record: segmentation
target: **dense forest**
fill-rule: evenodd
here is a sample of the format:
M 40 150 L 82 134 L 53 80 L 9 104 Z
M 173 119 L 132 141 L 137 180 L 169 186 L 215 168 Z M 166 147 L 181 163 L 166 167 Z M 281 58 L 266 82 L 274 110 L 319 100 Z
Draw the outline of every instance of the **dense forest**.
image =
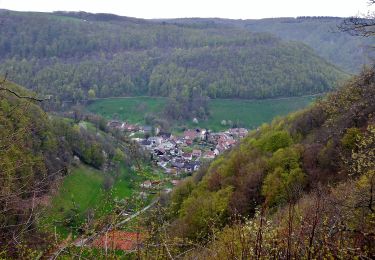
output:
M 152 255 L 184 255 L 194 259 L 248 259 L 273 258 L 278 259 L 323 258 L 328 256 L 341 259 L 370 258 L 375 254 L 374 236 L 375 228 L 374 224 L 375 136 L 374 105 L 375 93 L 375 73 L 373 69 L 365 71 L 347 83 L 337 91 L 318 101 L 310 108 L 273 121 L 252 132 L 233 150 L 221 156 L 175 189 L 166 210 L 156 209 L 155 214 L 159 227 L 149 227 L 155 235 L 149 249 Z M 153 250 L 152 243 L 165 243 L 170 245 L 168 253 L 159 248 Z M 164 219 L 160 220 L 160 212 L 164 212 Z
M 268 32 L 278 36 L 286 40 L 291 40 L 303 42 L 314 49 L 318 54 L 330 62 L 349 72 L 358 73 L 362 68 L 363 64 L 367 64 L 371 61 L 372 51 L 372 47 L 375 42 L 373 38 L 365 38 L 353 37 L 349 34 L 341 31 L 340 28 L 344 20 L 343 18 L 325 17 L 301 17 L 294 19 L 293 18 L 287 19 L 264 19 L 256 21 L 248 21 L 244 26 L 252 32 Z
M 198 26 L 229 25 L 247 29 L 252 32 L 267 32 L 277 36 L 285 40 L 302 42 L 314 49 L 317 54 L 346 71 L 352 73 L 357 73 L 362 69 L 363 65 L 371 62 L 372 50 L 371 46 L 375 43 L 373 38 L 363 38 L 353 37 L 349 34 L 344 32 L 340 29 L 346 19 L 337 17 L 298 17 L 296 18 L 271 18 L 255 20 L 242 20 L 199 18 L 163 20 L 166 22 L 180 24 L 188 24 Z
M 144 20 L 105 14 L 73 13 L 66 12 L 48 13 L 26 13 L 3 10 L 0 13 L 1 26 L 0 53 L 0 74 L 8 73 L 8 78 L 37 92 L 52 96 L 57 102 L 68 101 L 76 101 L 89 98 L 126 95 L 183 96 L 196 95 L 213 98 L 263 98 L 321 93 L 333 89 L 338 81 L 346 77 L 346 74 L 317 55 L 313 49 L 301 43 L 284 41 L 267 33 L 252 33 L 246 29 L 228 25 L 216 25 L 197 26 L 186 24 L 172 24 L 162 21 Z

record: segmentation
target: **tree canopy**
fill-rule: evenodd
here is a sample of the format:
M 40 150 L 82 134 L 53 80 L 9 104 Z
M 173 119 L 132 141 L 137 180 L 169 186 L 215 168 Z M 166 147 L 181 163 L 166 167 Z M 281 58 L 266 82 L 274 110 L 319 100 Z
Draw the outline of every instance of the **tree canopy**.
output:
M 236 26 L 211 24 L 195 26 L 188 24 L 176 24 L 99 14 L 59 12 L 55 13 L 29 13 L 2 11 L 0 17 L 2 23 L 0 45 L 0 73 L 8 73 L 10 79 L 35 91 L 54 96 L 57 102 L 74 101 L 96 97 L 139 95 L 170 96 L 182 95 L 185 99 L 193 92 L 203 97 L 218 98 L 264 98 L 321 93 L 333 89 L 336 83 L 346 77 L 346 74 L 317 55 L 314 50 L 301 43 L 284 41 L 267 33 L 252 33 L 245 29 Z

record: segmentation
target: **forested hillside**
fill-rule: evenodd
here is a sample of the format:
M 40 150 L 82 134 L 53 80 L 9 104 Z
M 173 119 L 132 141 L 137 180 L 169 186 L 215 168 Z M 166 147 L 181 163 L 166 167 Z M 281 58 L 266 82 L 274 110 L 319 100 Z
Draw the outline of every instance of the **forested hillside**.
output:
M 0 125 L 1 129 L 0 134 L 0 240 L 1 246 L 0 251 L 3 251 L 5 247 L 12 248 L 13 241 L 9 238 L 13 236 L 21 239 L 20 233 L 32 225 L 33 219 L 29 219 L 36 203 L 33 199 L 41 196 L 47 192 L 54 181 L 66 173 L 68 164 L 71 159 L 71 155 L 53 132 L 52 126 L 47 114 L 45 114 L 35 102 L 26 98 L 20 98 L 5 90 L 3 88 L 9 89 L 20 95 L 27 96 L 32 96 L 30 92 L 10 83 L 2 81 L 0 92 Z
M 300 95 L 318 93 L 333 89 L 337 81 L 345 78 L 346 74 L 316 55 L 312 49 L 301 43 L 284 41 L 269 34 L 261 33 L 252 33 L 245 29 L 229 25 L 212 25 L 198 26 L 186 24 L 169 24 L 165 22 L 143 20 L 106 14 L 70 13 L 63 12 L 53 13 L 25 13 L 2 10 L 0 14 L 1 25 L 0 30 L 0 74 L 8 73 L 8 78 L 41 93 L 53 95 L 58 101 L 64 100 L 75 101 L 88 98 L 127 95 L 183 96 L 187 98 L 195 96 L 246 98 L 259 98 Z
M 345 32 L 341 32 L 339 28 L 344 20 L 343 18 L 327 17 L 302 17 L 294 19 L 292 18 L 267 19 L 248 21 L 244 26 L 252 32 L 268 32 L 278 36 L 286 40 L 291 40 L 303 42 L 314 49 L 320 56 L 325 58 L 330 62 L 349 72 L 359 72 L 364 64 L 368 64 L 373 56 L 372 49 L 375 43 L 374 39 L 370 38 L 365 38 L 353 37 Z
M 297 41 L 302 42 L 314 49 L 317 54 L 346 71 L 352 73 L 356 73 L 360 71 L 364 64 L 370 63 L 371 59 L 370 57 L 373 56 L 372 47 L 375 43 L 374 39 L 370 38 L 363 38 L 353 37 L 339 29 L 345 18 L 333 17 L 299 17 L 297 18 L 274 18 L 254 20 L 207 19 L 180 19 L 166 20 L 166 22 L 182 24 L 189 24 L 197 26 L 212 26 L 216 24 L 218 26 L 229 25 L 247 29 L 252 32 L 267 32 L 289 41 Z
M 36 248 L 46 246 L 46 241 L 50 240 L 49 234 L 44 234 L 37 226 L 39 205 L 45 203 L 45 196 L 55 189 L 60 180 L 70 172 L 73 164 L 77 164 L 80 160 L 84 164 L 100 169 L 117 166 L 121 162 L 125 162 L 125 149 L 119 149 L 119 144 L 124 144 L 123 140 L 118 140 L 106 130 L 106 122 L 98 116 L 89 115 L 81 116 L 74 114 L 69 118 L 64 118 L 48 114 L 41 109 L 39 103 L 48 102 L 39 100 L 37 96 L 24 88 L 1 79 L 0 84 L 0 253 L 1 257 L 5 257 L 4 253 L 9 256 L 21 258 L 22 253 L 27 253 L 27 248 Z
M 371 69 L 363 72 L 337 91 L 320 100 L 310 108 L 273 121 L 271 125 L 265 124 L 259 129 L 250 133 L 237 147 L 212 162 L 209 167 L 200 171 L 180 185 L 173 193 L 163 221 L 157 220 L 161 224 L 152 242 L 170 244 L 168 254 L 173 256 L 182 254 L 194 259 L 279 259 L 322 258 L 329 257 L 346 259 L 359 258 L 371 258 L 375 253 L 374 237 L 375 229 L 374 221 L 375 155 L 375 71 Z M 154 254 L 164 254 L 159 250 L 151 247 L 147 249 Z M 169 230 L 168 235 L 159 230 Z

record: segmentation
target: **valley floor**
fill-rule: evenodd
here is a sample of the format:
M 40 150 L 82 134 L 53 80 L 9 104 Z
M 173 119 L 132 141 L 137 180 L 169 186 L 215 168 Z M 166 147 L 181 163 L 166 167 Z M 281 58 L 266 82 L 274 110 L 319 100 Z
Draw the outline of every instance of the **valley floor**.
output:
M 192 121 L 178 122 L 175 126 L 176 130 L 184 126 L 188 128 L 195 127 L 205 128 L 217 131 L 228 129 L 228 125 L 222 124 L 224 119 L 227 124 L 231 122 L 245 128 L 252 129 L 257 127 L 263 123 L 270 122 L 275 116 L 282 116 L 307 106 L 312 103 L 316 96 L 303 96 L 301 97 L 296 97 L 272 99 L 256 100 L 228 99 L 213 99 L 209 101 L 209 107 L 210 115 L 208 119 L 200 121 L 197 124 Z M 108 119 L 116 119 L 124 121 L 134 124 L 146 124 L 145 119 L 145 115 L 150 114 L 160 114 L 163 110 L 166 103 L 166 98 L 156 97 L 125 97 L 123 98 L 107 98 L 94 101 L 86 108 L 91 112 L 101 115 Z

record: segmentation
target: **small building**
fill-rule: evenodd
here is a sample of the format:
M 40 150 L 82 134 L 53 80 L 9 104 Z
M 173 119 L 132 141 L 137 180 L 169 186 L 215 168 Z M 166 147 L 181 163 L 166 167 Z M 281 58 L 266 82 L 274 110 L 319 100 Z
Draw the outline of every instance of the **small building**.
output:
M 197 158 L 201 157 L 202 153 L 202 151 L 198 149 L 194 149 L 192 152 L 192 156 L 196 158 Z
M 160 131 L 158 135 L 163 138 L 165 139 L 169 139 L 173 136 L 172 135 L 170 132 Z
M 182 156 L 185 160 L 192 160 L 192 153 L 183 153 Z
M 208 151 L 204 153 L 203 158 L 206 159 L 214 159 L 215 157 L 215 153 L 212 151 Z
M 184 139 L 182 138 L 175 138 L 175 142 L 177 145 L 181 145 L 184 144 Z
M 173 186 L 176 186 L 180 184 L 181 182 L 181 180 L 172 180 L 171 182 Z
M 162 137 L 156 137 L 152 136 L 154 137 L 149 137 L 148 140 L 152 142 L 152 143 L 156 145 L 160 145 L 162 143 L 163 139 Z
M 162 183 L 161 180 L 155 180 L 151 182 L 153 186 L 156 186 L 161 184 Z
M 184 139 L 187 140 L 193 140 L 197 138 L 200 134 L 200 132 L 198 132 L 195 130 L 186 130 L 183 135 Z
M 193 161 L 191 162 L 185 163 L 184 167 L 187 172 L 191 172 L 196 171 L 199 169 L 200 165 L 201 164 L 197 161 Z
M 142 188 L 147 188 L 148 189 L 152 187 L 152 182 L 149 180 L 147 180 L 143 182 L 140 186 Z
M 174 149 L 172 149 L 168 152 L 173 156 L 180 156 L 182 153 L 180 149 L 176 148 Z
M 158 156 L 161 156 L 165 154 L 165 150 L 162 148 L 157 148 L 154 150 L 154 154 Z
M 183 162 L 173 161 L 175 162 L 171 162 L 171 166 L 178 169 L 182 169 L 184 167 L 184 163 Z
M 165 169 L 166 173 L 174 175 L 176 174 L 176 169 L 172 168 L 167 168 Z
M 151 133 L 152 131 L 152 126 L 143 126 L 141 130 L 145 133 Z
M 167 195 L 169 193 L 173 190 L 170 188 L 165 188 L 164 191 Z
M 134 132 L 139 131 L 139 126 L 131 124 L 125 124 L 123 127 L 124 131 L 130 132 Z
M 230 134 L 235 137 L 243 138 L 244 137 L 248 134 L 248 130 L 245 128 L 232 128 L 228 130 L 229 134 Z
M 92 242 L 92 246 L 96 248 L 106 249 L 107 248 L 114 250 L 133 251 L 138 248 L 142 247 L 142 243 L 145 237 L 140 233 L 136 232 L 129 232 L 118 230 L 113 230 L 99 236 Z
M 161 162 L 157 162 L 157 165 L 163 168 L 165 168 L 166 167 L 168 163 L 163 161 L 159 161 Z
M 123 123 L 117 120 L 111 120 L 113 121 L 109 121 L 107 124 L 108 127 L 111 128 L 116 129 L 120 129 L 123 124 Z
M 175 148 L 176 146 L 176 144 L 175 143 L 171 141 L 168 141 L 163 143 L 159 146 L 162 147 L 166 150 L 170 150 Z
M 140 145 L 146 148 L 146 149 L 150 149 L 152 146 L 152 142 L 148 140 L 142 140 L 140 143 Z
M 237 141 L 233 139 L 229 139 L 228 141 L 227 139 L 227 144 L 229 147 L 233 146 L 236 142 Z

